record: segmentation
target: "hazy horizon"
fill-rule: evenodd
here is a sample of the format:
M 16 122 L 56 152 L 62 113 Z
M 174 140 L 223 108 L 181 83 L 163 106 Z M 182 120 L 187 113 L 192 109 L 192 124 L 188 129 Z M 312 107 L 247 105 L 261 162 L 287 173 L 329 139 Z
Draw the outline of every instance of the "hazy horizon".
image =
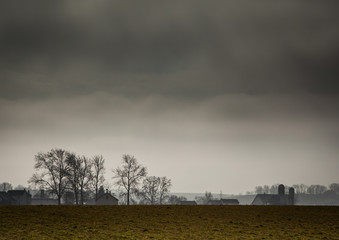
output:
M 168 2 L 148 1 L 123 2 L 119 1 L 59 1 L 55 2 L 35 1 L 26 2 L 6 1 L 0 3 L 0 111 L 0 182 L 7 181 L 15 185 L 25 185 L 34 172 L 34 155 L 59 147 L 86 156 L 103 155 L 106 160 L 106 179 L 112 184 L 112 169 L 120 165 L 122 154 L 133 154 L 139 162 L 148 168 L 149 175 L 166 176 L 172 180 L 172 192 L 222 192 L 226 194 L 236 194 L 251 191 L 258 185 L 287 184 L 328 184 L 339 181 L 339 104 L 339 39 L 337 1 L 309 1 L 305 2 L 277 1 L 172 1 Z

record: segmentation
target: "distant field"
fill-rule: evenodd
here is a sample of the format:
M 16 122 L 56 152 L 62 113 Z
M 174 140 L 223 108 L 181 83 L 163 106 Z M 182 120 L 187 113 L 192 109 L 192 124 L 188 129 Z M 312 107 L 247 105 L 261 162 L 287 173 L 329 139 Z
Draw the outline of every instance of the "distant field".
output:
M 308 207 L 296 206 L 292 207 L 254 206 L 1 206 L 0 211 L 0 239 L 205 239 L 339 239 L 339 207 Z

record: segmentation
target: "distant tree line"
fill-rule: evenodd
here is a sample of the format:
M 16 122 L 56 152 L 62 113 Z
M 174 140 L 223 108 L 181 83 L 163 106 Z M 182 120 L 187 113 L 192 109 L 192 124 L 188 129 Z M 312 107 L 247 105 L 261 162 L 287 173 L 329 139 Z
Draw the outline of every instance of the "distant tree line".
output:
M 290 187 L 293 187 L 295 189 L 295 193 L 298 194 L 322 194 L 328 191 L 332 191 L 337 194 L 339 195 L 339 184 L 337 183 L 333 183 L 327 186 L 321 185 L 311 185 L 299 184 L 295 184 L 291 186 L 286 186 L 285 187 L 286 193 Z M 247 192 L 247 194 L 265 194 L 263 193 L 270 194 L 274 194 L 278 193 L 278 188 L 279 184 L 275 184 L 270 186 L 268 185 L 260 186 L 256 186 L 254 192 Z
M 59 206 L 62 200 L 70 204 L 84 205 L 89 198 L 96 199 L 104 193 L 104 186 L 108 186 L 104 179 L 105 167 L 105 159 L 100 154 L 90 158 L 83 156 L 61 149 L 53 149 L 45 153 L 39 152 L 35 157 L 35 164 L 34 166 L 35 172 L 28 182 L 33 186 L 43 189 L 52 194 L 58 199 Z M 113 174 L 114 184 L 117 188 L 120 203 L 129 205 L 132 204 L 165 204 L 175 200 L 169 196 L 169 192 L 172 185 L 171 180 L 166 177 L 147 176 L 147 168 L 138 163 L 135 157 L 130 155 L 123 155 L 122 160 L 122 165 L 113 170 Z
M 0 191 L 16 190 L 21 190 L 28 189 L 22 185 L 18 185 L 15 187 L 13 187 L 11 183 L 7 182 L 3 182 L 1 183 L 0 184 Z

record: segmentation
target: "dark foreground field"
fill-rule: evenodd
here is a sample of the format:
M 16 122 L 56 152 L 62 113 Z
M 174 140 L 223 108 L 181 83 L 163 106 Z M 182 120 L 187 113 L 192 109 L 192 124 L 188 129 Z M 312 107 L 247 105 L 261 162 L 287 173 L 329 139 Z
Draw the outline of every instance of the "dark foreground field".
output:
M 299 206 L 291 207 L 256 206 L 81 206 L 2 206 L 0 210 L 0 239 L 339 239 L 339 207 L 303 207 Z

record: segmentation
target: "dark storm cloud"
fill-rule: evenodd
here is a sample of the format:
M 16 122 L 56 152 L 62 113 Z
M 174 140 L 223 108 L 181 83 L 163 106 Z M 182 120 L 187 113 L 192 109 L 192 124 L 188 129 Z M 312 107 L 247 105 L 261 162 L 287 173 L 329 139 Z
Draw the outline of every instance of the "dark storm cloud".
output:
M 37 97 L 65 94 L 73 95 L 101 91 L 131 95 L 164 94 L 199 98 L 227 93 L 247 93 L 252 94 L 276 92 L 292 92 L 305 91 L 324 94 L 337 94 L 339 90 L 337 81 L 339 74 L 336 64 L 339 60 L 339 33 L 337 29 L 339 18 L 336 10 L 339 4 L 337 1 L 318 2 L 290 2 L 212 1 L 173 1 L 169 2 L 149 1 L 122 2 L 92 1 L 77 2 L 63 1 L 50 2 L 42 1 L 25 2 L 8 1 L 1 3 L 0 30 L 1 66 L 2 85 L 1 96 L 6 98 Z

